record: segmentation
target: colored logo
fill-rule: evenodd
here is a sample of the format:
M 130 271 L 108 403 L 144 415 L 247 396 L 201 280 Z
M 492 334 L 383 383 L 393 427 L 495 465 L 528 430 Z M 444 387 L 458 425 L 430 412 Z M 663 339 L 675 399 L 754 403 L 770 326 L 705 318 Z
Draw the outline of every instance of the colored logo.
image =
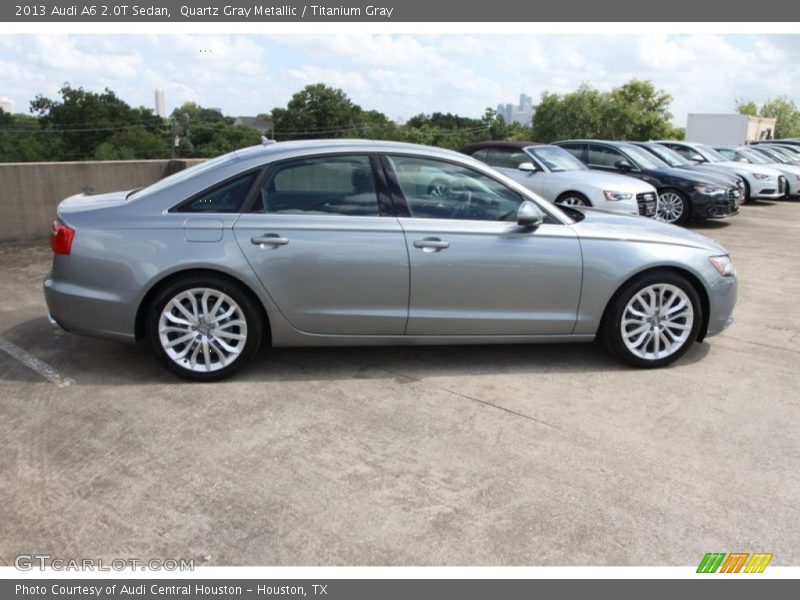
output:
M 695 572 L 700 573 L 737 573 L 741 572 L 748 573 L 763 573 L 766 568 L 774 556 L 772 553 L 706 553 Z

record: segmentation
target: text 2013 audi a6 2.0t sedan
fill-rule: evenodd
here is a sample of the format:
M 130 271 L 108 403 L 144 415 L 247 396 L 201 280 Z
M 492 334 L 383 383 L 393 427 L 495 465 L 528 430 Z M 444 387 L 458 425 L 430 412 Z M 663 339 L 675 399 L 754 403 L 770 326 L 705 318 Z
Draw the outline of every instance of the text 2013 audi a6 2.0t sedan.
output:
M 50 239 L 55 261 L 43 285 L 51 318 L 68 331 L 131 341 L 147 338 L 158 357 L 173 372 L 194 380 L 220 379 L 247 364 L 263 341 L 275 346 L 569 342 L 603 338 L 612 354 L 628 364 L 645 367 L 664 366 L 681 356 L 694 341 L 719 333 L 731 323 L 738 284 L 728 251 L 710 239 L 652 219 L 553 205 L 473 158 L 441 149 L 387 142 L 332 140 L 269 144 L 227 154 L 176 174 L 141 190 L 71 197 L 60 203 Z M 447 180 L 447 194 L 431 193 L 436 180 Z

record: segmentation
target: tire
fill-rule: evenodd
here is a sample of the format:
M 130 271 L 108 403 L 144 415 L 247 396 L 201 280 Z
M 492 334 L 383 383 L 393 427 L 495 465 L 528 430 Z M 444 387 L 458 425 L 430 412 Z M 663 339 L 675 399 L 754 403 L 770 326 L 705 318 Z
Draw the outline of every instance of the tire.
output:
M 157 293 L 147 312 L 145 327 L 155 354 L 167 369 L 186 379 L 194 381 L 215 381 L 228 377 L 243 367 L 253 359 L 262 341 L 264 326 L 256 301 L 236 283 L 224 277 L 210 274 L 185 276 L 170 283 Z
M 683 225 L 687 223 L 690 217 L 691 209 L 691 205 L 685 194 L 679 190 L 671 188 L 667 188 L 658 191 L 658 200 L 657 215 L 659 220 L 676 225 Z
M 586 196 L 578 192 L 564 192 L 556 198 L 554 203 L 559 205 L 591 207 L 591 203 Z
M 751 198 L 750 193 L 750 187 L 749 183 L 745 180 L 743 180 L 744 184 L 743 197 L 742 204 L 755 202 L 755 199 Z
M 643 274 L 624 285 L 613 298 L 607 309 L 600 333 L 611 355 L 620 361 L 629 365 L 644 368 L 655 368 L 667 365 L 680 358 L 697 338 L 703 319 L 702 304 L 697 290 L 684 276 L 670 271 L 659 270 Z M 648 297 L 656 309 L 654 316 L 638 317 L 636 313 L 650 315 L 647 304 Z M 664 341 L 671 341 L 671 348 Z M 659 297 L 664 301 L 659 305 Z

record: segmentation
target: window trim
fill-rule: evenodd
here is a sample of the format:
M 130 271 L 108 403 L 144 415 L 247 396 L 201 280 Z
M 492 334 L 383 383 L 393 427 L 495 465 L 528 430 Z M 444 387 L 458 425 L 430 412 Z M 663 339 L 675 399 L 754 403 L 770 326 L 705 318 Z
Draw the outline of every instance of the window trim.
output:
M 317 159 L 352 156 L 365 157 L 369 159 L 378 208 L 378 217 L 396 217 L 389 189 L 380 168 L 379 154 L 372 152 L 357 152 L 339 151 L 329 153 L 316 153 L 289 157 L 265 164 L 261 176 L 257 178 L 256 187 L 250 192 L 251 196 L 242 203 L 242 213 L 270 216 L 279 216 L 281 213 L 269 213 L 264 210 L 254 212 L 252 209 L 258 194 L 262 186 L 267 180 L 273 170 L 288 163 Z M 337 217 L 352 217 L 361 219 L 366 217 L 351 215 L 341 215 L 333 213 L 329 216 Z M 313 215 L 317 216 L 327 216 L 329 215 Z M 299 214 L 293 216 L 305 216 Z
M 538 202 L 535 198 L 530 198 L 510 187 L 505 182 L 500 180 L 492 174 L 477 169 L 472 165 L 466 165 L 458 161 L 444 157 L 435 157 L 423 154 L 413 153 L 407 153 L 402 152 L 380 153 L 380 159 L 390 183 L 390 190 L 397 213 L 397 217 L 425 219 L 422 217 L 413 217 L 410 213 L 406 199 L 401 190 L 398 181 L 389 161 L 389 156 L 399 156 L 447 163 L 460 167 L 474 170 L 499 184 L 520 195 L 523 201 L 527 200 L 532 202 L 552 220 L 552 224 L 565 225 L 570 224 L 545 206 L 546 202 Z M 501 223 L 505 221 L 492 221 L 460 219 L 444 219 L 450 221 L 496 223 Z M 489 170 L 494 169 L 484 163 L 480 163 Z
M 205 214 L 209 215 L 216 214 L 241 214 L 243 208 L 252 203 L 252 197 L 263 176 L 264 167 L 260 166 L 241 171 L 222 180 L 215 182 L 168 209 L 167 213 L 204 215 Z M 181 208 L 192 203 L 216 188 L 222 187 L 232 182 L 237 179 L 259 171 L 250 188 L 235 211 L 200 211 L 196 212 L 190 211 L 180 211 Z

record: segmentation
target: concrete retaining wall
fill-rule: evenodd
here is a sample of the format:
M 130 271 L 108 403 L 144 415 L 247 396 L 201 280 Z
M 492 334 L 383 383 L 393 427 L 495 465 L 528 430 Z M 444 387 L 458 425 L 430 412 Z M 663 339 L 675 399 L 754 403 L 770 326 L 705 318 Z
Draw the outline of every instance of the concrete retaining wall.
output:
M 196 163 L 201 159 L 181 159 L 175 160 L 98 161 L 92 162 L 8 163 L 0 163 L 0 242 L 33 240 L 47 238 L 56 212 L 56 206 L 63 199 L 71 195 L 85 191 L 102 192 L 127 189 L 144 186 Z

